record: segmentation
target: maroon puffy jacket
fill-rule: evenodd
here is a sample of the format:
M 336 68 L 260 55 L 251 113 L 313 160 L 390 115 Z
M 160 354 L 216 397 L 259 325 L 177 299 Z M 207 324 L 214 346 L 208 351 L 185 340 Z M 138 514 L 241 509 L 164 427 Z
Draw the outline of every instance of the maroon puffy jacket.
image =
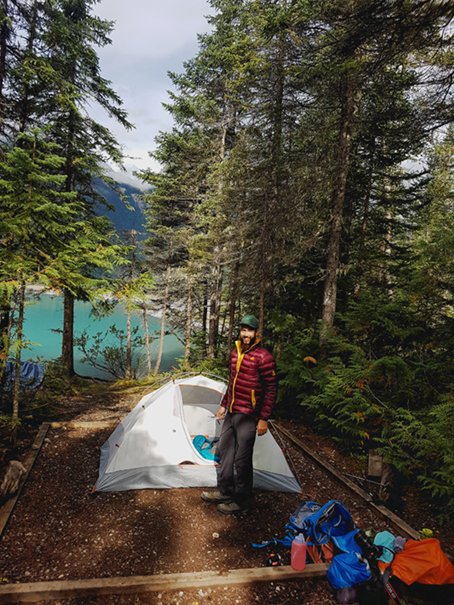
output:
M 269 418 L 276 399 L 277 385 L 275 363 L 272 355 L 264 348 L 259 346 L 260 341 L 256 340 L 250 348 L 243 352 L 241 348 L 241 341 L 236 341 L 236 348 L 232 352 L 230 358 L 230 377 L 228 389 L 220 405 L 226 408 L 232 413 L 243 413 L 253 415 L 258 409 L 258 417 L 265 420 Z

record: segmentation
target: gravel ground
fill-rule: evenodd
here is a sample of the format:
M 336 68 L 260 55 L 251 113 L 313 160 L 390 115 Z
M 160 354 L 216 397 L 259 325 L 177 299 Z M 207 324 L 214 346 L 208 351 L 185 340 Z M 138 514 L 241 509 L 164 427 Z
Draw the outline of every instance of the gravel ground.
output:
M 281 535 L 289 516 L 302 499 L 324 502 L 332 498 L 341 499 L 349 509 L 357 525 L 363 528 L 390 529 L 383 518 L 369 510 L 361 500 L 304 457 L 298 449 L 284 440 L 282 444 L 302 487 L 302 495 L 264 492 L 257 493 L 252 511 L 240 516 L 227 517 L 218 513 L 215 507 L 200 501 L 200 489 L 144 490 L 93 495 L 91 491 L 97 477 L 100 447 L 110 434 L 110 429 L 89 430 L 60 428 L 50 431 L 22 493 L 1 543 L 0 574 L 10 582 L 22 582 L 223 570 L 264 566 L 268 551 L 252 550 L 251 543 Z M 64 600 L 60 604 L 98 605 L 135 603 L 192 605 L 217 604 L 323 605 L 336 603 L 325 579 L 318 579 L 207 589 L 195 589 L 137 596 L 133 595 Z M 107 420 L 121 418 L 141 396 L 135 394 L 128 397 L 107 397 L 101 405 L 86 407 L 78 414 L 77 420 Z M 338 453 L 329 440 L 316 438 L 307 428 L 294 423 L 285 423 L 287 427 L 340 467 L 351 467 L 354 462 Z M 282 549 L 285 564 L 289 564 L 289 552 Z

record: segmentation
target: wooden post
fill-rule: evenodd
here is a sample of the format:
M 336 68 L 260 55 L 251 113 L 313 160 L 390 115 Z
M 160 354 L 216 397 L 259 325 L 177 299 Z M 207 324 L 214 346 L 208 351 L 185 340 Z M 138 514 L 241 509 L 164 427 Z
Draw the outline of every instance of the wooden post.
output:
M 369 450 L 368 459 L 368 473 L 367 471 L 368 477 L 381 478 L 383 471 L 383 457 L 375 450 Z

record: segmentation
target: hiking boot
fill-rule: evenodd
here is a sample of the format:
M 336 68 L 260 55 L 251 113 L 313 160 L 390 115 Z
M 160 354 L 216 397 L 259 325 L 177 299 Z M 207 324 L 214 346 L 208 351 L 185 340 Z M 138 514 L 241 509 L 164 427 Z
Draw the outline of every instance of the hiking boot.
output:
M 244 505 L 240 505 L 233 501 L 227 503 L 222 503 L 217 506 L 217 510 L 222 513 L 227 515 L 229 514 L 233 514 L 245 512 L 249 510 L 249 506 L 245 504 Z
M 213 490 L 211 491 L 206 491 L 202 492 L 201 497 L 203 501 L 210 503 L 229 503 L 233 500 L 230 496 L 222 494 L 219 490 Z

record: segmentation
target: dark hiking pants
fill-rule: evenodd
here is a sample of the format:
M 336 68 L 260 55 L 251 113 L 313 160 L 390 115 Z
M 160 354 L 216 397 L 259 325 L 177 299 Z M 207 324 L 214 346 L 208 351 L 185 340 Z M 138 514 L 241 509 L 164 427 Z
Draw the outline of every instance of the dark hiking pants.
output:
M 231 496 L 239 505 L 247 505 L 252 496 L 253 478 L 253 465 L 252 461 L 254 444 L 256 436 L 256 418 L 250 415 L 238 413 L 234 414 L 227 413 L 224 420 L 217 451 L 220 458 L 220 465 L 218 469 L 218 487 L 223 494 Z

